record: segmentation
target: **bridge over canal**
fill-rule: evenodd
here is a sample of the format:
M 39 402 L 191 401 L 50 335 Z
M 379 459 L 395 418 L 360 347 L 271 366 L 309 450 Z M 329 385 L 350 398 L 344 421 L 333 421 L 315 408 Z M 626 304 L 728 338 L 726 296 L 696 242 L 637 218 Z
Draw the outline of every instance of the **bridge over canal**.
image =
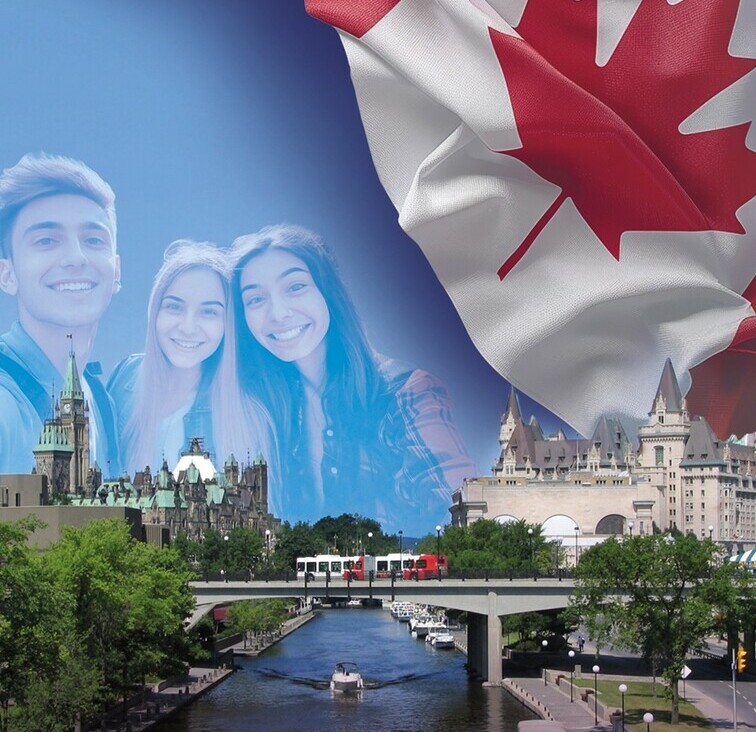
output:
M 332 599 L 337 598 L 371 598 L 385 601 L 404 600 L 468 612 L 467 638 L 468 660 L 471 669 L 490 683 L 499 683 L 502 679 L 501 616 L 520 613 L 554 610 L 567 607 L 574 585 L 574 581 L 540 578 L 536 580 L 506 579 L 475 580 L 445 579 L 441 581 L 430 580 L 421 582 L 376 580 L 369 584 L 333 580 L 328 583 L 322 580 L 301 581 L 213 581 L 192 583 L 197 605 L 195 620 L 215 605 L 243 600 L 292 597 Z

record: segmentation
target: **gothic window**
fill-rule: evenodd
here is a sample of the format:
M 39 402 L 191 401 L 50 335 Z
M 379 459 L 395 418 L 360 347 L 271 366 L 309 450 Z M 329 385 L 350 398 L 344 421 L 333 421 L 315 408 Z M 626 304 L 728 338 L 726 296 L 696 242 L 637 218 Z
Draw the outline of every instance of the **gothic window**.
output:
M 655 466 L 664 466 L 664 446 L 655 446 Z

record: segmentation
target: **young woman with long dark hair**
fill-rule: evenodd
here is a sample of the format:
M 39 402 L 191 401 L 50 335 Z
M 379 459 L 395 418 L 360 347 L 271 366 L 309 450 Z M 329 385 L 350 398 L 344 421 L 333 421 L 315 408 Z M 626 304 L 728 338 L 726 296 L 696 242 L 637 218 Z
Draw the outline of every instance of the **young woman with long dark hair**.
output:
M 260 401 L 273 421 L 280 478 L 272 487 L 271 503 L 282 518 L 289 520 L 314 520 L 322 516 L 355 513 L 380 520 L 385 531 L 410 530 L 412 525 L 426 527 L 447 520 L 452 491 L 476 472 L 453 422 L 447 392 L 441 383 L 425 371 L 408 367 L 374 352 L 332 257 L 315 233 L 294 225 L 277 225 L 237 239 L 230 251 L 234 265 L 232 287 L 238 327 L 237 362 L 242 391 Z

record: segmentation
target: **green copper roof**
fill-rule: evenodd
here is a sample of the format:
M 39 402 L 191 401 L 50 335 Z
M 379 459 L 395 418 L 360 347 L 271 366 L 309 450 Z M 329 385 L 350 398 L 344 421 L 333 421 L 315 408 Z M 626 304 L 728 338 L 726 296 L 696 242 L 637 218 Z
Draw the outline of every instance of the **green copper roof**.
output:
M 75 355 L 72 351 L 69 356 L 64 384 L 61 396 L 64 399 L 70 399 L 74 398 L 83 399 L 84 395 L 81 385 L 75 359 Z
M 209 507 L 211 504 L 222 505 L 225 494 L 225 490 L 217 485 L 213 484 L 206 484 L 206 502 Z
M 227 467 L 234 466 L 238 466 L 238 464 L 233 454 L 233 452 L 227 459 L 225 463 L 226 468 Z
M 53 420 L 46 421 L 37 446 L 33 449 L 33 453 L 51 451 L 73 453 L 73 449 L 68 441 L 65 431 L 59 423 Z
M 176 508 L 176 496 L 174 490 L 158 490 L 155 494 L 154 500 L 155 504 L 158 508 Z M 182 494 L 179 495 L 180 503 L 180 508 L 186 509 L 188 505 Z

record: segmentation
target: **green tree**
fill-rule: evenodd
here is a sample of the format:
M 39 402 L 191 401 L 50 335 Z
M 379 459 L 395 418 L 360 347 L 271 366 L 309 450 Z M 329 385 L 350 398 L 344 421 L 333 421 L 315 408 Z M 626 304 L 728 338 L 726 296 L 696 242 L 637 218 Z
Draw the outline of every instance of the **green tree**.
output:
M 224 563 L 224 555 L 225 549 L 223 545 L 223 540 L 219 532 L 212 528 L 207 528 L 204 533 L 203 539 L 200 545 L 199 554 L 197 558 L 200 564 L 201 571 L 205 573 L 218 573 L 223 569 L 225 572 Z
M 552 619 L 545 614 L 536 612 L 528 612 L 505 616 L 502 620 L 502 630 L 506 633 L 516 633 L 519 635 L 520 645 L 533 638 L 538 638 L 546 635 L 546 631 L 552 626 Z M 533 648 L 541 649 L 539 645 L 533 644 Z
M 224 540 L 224 568 L 226 572 L 238 575 L 245 575 L 251 572 L 262 561 L 264 553 L 264 546 L 262 537 L 257 531 L 247 528 L 234 528 L 227 533 L 228 540 Z
M 194 605 L 194 599 L 188 583 L 192 575 L 182 558 L 174 550 L 157 548 L 132 539 L 128 524 L 123 521 L 109 520 L 93 522 L 80 529 L 65 528 L 62 539 L 46 553 L 45 561 L 55 576 L 58 587 L 69 593 L 72 599 L 74 627 L 93 666 L 101 675 L 103 686 L 102 703 L 126 696 L 132 685 L 143 681 L 146 674 L 175 670 L 185 650 L 186 638 L 182 624 Z
M 66 594 L 60 591 L 38 553 L 27 545 L 28 535 L 43 524 L 33 517 L 16 523 L 0 523 L 0 731 L 8 730 L 11 701 L 18 712 L 31 698 L 32 690 L 38 686 L 49 684 L 61 675 L 65 655 L 65 642 L 70 636 L 71 607 Z M 75 696 L 73 705 L 79 700 Z
M 90 660 L 84 653 L 78 639 L 72 636 L 63 645 L 59 663 L 54 674 L 45 677 L 35 674 L 29 683 L 24 703 L 17 705 L 14 711 L 12 726 L 13 732 L 70 732 L 78 719 L 92 719 L 98 710 L 102 677 L 97 668 L 93 668 Z
M 502 524 L 493 520 L 479 520 L 466 527 L 446 527 L 440 539 L 441 552 L 447 554 L 452 570 L 488 570 L 526 572 L 535 568 L 541 571 L 550 569 L 554 563 L 552 546 L 542 535 L 540 525 L 529 525 L 523 520 Z M 434 554 L 437 550 L 437 534 L 425 536 L 418 544 L 417 552 Z
M 308 522 L 298 522 L 292 526 L 288 522 L 284 522 L 279 533 L 277 534 L 273 559 L 275 566 L 279 569 L 291 570 L 295 567 L 296 557 L 301 556 L 312 556 L 327 552 L 327 544 L 320 533 L 313 531 L 313 527 Z
M 249 633 L 255 636 L 265 633 L 271 633 L 279 628 L 281 624 L 288 616 L 288 604 L 285 600 L 275 599 L 274 600 L 242 601 L 234 603 L 228 608 L 227 617 L 233 629 L 244 634 L 245 648 Z
M 201 555 L 201 546 L 199 543 L 189 539 L 186 533 L 182 531 L 178 531 L 172 544 L 172 548 L 187 562 L 198 562 Z
M 363 554 L 369 552 L 376 555 L 386 554 L 398 550 L 398 539 L 394 536 L 388 536 L 383 533 L 379 522 L 356 514 L 342 514 L 337 517 L 326 516 L 315 523 L 313 529 L 335 553 L 339 553 L 343 555 Z
M 605 636 L 641 654 L 650 662 L 661 667 L 672 702 L 671 725 L 679 722 L 679 679 L 688 654 L 704 647 L 706 637 L 716 629 L 717 615 L 736 616 L 743 601 L 752 602 L 754 591 L 753 579 L 737 570 L 728 562 L 720 562 L 716 545 L 710 540 L 700 541 L 691 535 L 673 537 L 656 534 L 620 539 L 612 537 L 587 551 L 576 568 L 577 587 L 572 603 L 590 626 L 600 627 Z

